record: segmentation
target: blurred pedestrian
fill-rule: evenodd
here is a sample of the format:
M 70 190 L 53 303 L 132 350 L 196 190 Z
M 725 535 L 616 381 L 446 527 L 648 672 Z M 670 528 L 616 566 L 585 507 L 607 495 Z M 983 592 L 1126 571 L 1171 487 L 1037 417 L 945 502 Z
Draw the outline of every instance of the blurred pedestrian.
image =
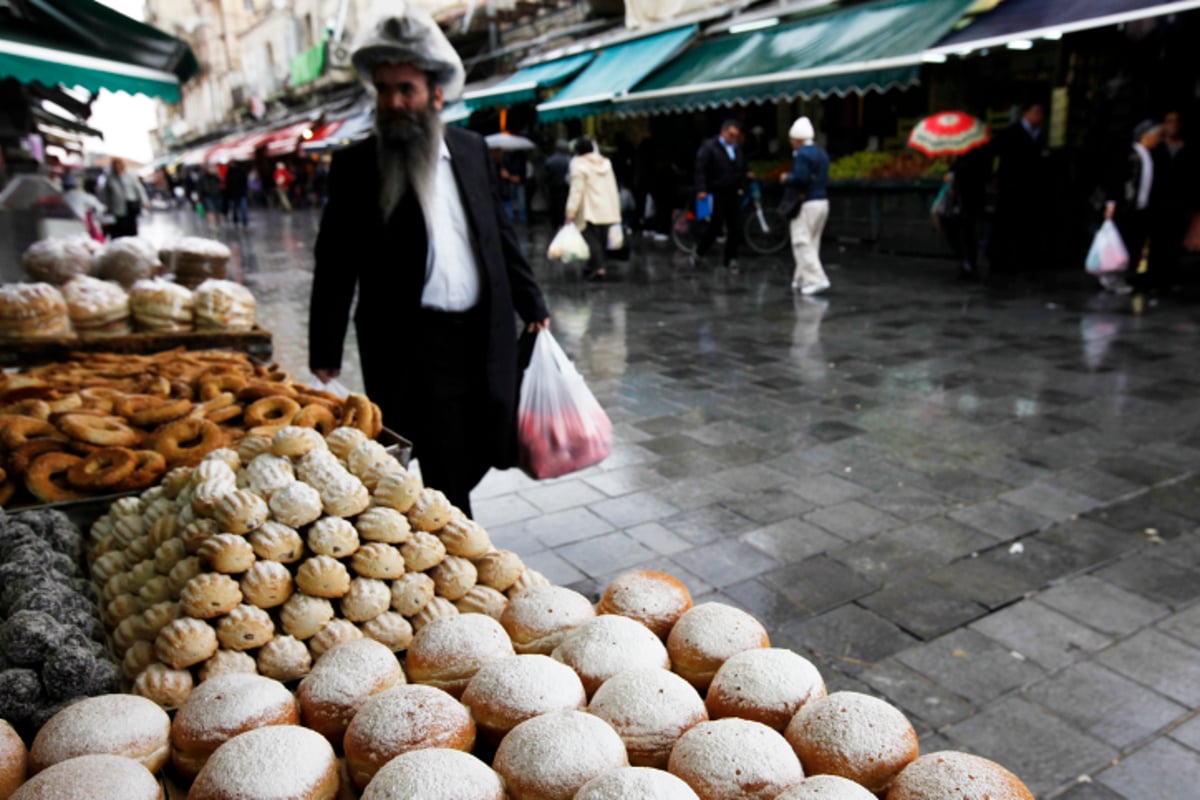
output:
M 792 169 L 780 178 L 786 190 L 782 212 L 790 218 L 789 228 L 795 265 L 791 289 L 807 296 L 827 291 L 831 284 L 820 262 L 820 243 L 829 213 L 828 184 L 829 157 L 825 150 L 815 143 L 815 132 L 809 117 L 802 116 L 795 120 L 789 131 L 789 136 L 793 150 Z
M 606 278 L 605 255 L 608 244 L 610 227 L 621 224 L 620 198 L 612 162 L 599 153 L 588 136 L 580 136 L 575 143 L 575 158 L 571 161 L 569 193 L 565 211 L 565 223 L 574 223 L 580 230 L 589 247 L 588 267 L 584 278 L 593 281 L 602 281 Z
M 1151 286 L 1154 276 L 1149 272 L 1151 245 L 1150 235 L 1154 210 L 1152 203 L 1156 178 L 1152 152 L 1162 140 L 1162 124 L 1155 120 L 1144 120 L 1134 128 L 1132 145 L 1115 165 L 1109 187 L 1104 217 L 1115 222 L 1129 255 L 1129 261 L 1124 280 L 1129 284 L 1139 288 Z M 1101 277 L 1101 284 L 1108 290 L 1123 291 L 1119 272 L 1115 277 L 1108 275 Z
M 570 145 L 566 139 L 558 139 L 555 144 L 555 152 L 546 159 L 545 170 L 550 223 L 553 229 L 558 230 L 564 223 L 566 202 L 569 191 L 569 168 L 571 160 Z
M 276 162 L 275 169 L 273 175 L 273 181 L 277 201 L 281 209 L 285 211 L 292 211 L 292 206 L 289 197 L 292 185 L 294 181 L 294 176 L 283 162 Z
M 1053 255 L 1053 196 L 1048 165 L 1049 152 L 1046 142 L 1044 105 L 1038 99 L 1025 104 L 1018 120 L 998 133 L 989 147 L 997 165 L 995 173 L 996 199 L 995 219 L 990 242 L 990 261 L 999 270 L 1013 272 L 1026 269 L 1041 273 L 1048 265 Z
M 205 169 L 200 180 L 200 191 L 206 218 L 210 226 L 216 226 L 223 214 L 222 200 L 224 191 L 221 182 L 220 177 L 215 168 L 210 166 Z
M 115 218 L 108 231 L 109 235 L 114 238 L 121 236 L 136 236 L 138 232 L 138 219 L 143 209 L 149 206 L 149 200 L 146 190 L 137 177 L 127 170 L 124 160 L 114 157 L 105 176 L 102 199 L 108 211 Z
M 1200 157 L 1195 148 L 1187 146 L 1180 111 L 1171 111 L 1163 116 L 1162 140 L 1152 152 L 1155 177 L 1151 202 L 1153 213 L 1150 236 L 1153 241 L 1153 260 L 1150 266 L 1154 281 L 1161 287 L 1168 287 L 1180 282 L 1180 262 L 1189 225 L 1200 211 L 1200 192 L 1197 188 L 1200 177 Z
M 255 205 L 256 207 L 263 208 L 267 205 L 263 190 L 263 184 L 261 176 L 257 166 L 252 166 L 247 176 L 247 187 L 249 198 Z
M 105 205 L 95 196 L 85 191 L 79 186 L 78 179 L 74 174 L 68 173 L 63 176 L 62 185 L 64 190 L 62 196 L 63 200 L 76 216 L 85 224 L 89 236 L 98 241 L 104 241 L 104 236 L 101 225 L 101 220 L 106 211 Z
M 245 165 L 235 162 L 228 167 L 226 174 L 225 185 L 227 202 L 226 215 L 236 225 L 240 222 L 243 227 L 248 227 L 248 177 Z
M 704 142 L 697 151 L 694 174 L 694 189 L 697 201 L 706 201 L 711 194 L 711 214 L 697 244 L 692 260 L 694 265 L 707 253 L 723 227 L 726 235 L 723 259 L 724 267 L 737 269 L 737 258 L 742 235 L 740 207 L 745 181 L 749 177 L 746 159 L 740 143 L 741 135 L 740 123 L 734 120 L 726 120 L 722 125 L 719 135 Z

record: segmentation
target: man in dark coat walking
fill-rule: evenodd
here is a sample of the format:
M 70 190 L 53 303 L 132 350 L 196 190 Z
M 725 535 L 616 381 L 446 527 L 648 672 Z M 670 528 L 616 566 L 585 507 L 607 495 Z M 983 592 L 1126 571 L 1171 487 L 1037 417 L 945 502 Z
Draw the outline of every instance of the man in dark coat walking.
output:
M 1023 106 L 1020 118 L 997 135 L 989 150 L 996 162 L 996 210 L 990 245 L 990 257 L 994 266 L 1002 271 L 1014 272 L 1026 269 L 1039 273 L 1050 264 L 1053 256 L 1053 230 L 1054 218 L 1049 153 L 1045 128 L 1045 111 L 1042 102 L 1035 101 Z
M 571 159 L 570 146 L 566 140 L 557 140 L 555 147 L 555 152 L 546 159 L 545 168 L 550 220 L 552 228 L 557 231 L 565 223 L 565 208 L 569 190 L 569 171 Z
M 384 424 L 411 440 L 426 485 L 443 491 L 452 502 L 470 516 L 469 494 L 491 467 L 510 467 L 515 461 L 515 409 L 517 397 L 517 313 L 530 331 L 549 327 L 548 309 L 500 202 L 493 166 L 483 139 L 470 131 L 442 127 L 438 115 L 446 100 L 459 96 L 463 82 L 463 65 L 441 31 L 426 13 L 410 7 L 364 31 L 352 58 L 356 71 L 373 87 L 377 100 L 376 135 L 335 155 L 330 169 L 328 198 L 315 249 L 316 263 L 310 310 L 309 363 L 315 375 L 325 382 L 339 374 L 353 296 L 359 292 L 354 317 L 367 394 L 383 408 Z
M 694 259 L 702 258 L 711 247 L 722 227 L 727 229 L 723 261 L 725 267 L 736 269 L 738 250 L 742 235 L 740 208 L 744 184 L 748 174 L 746 159 L 740 143 L 741 131 L 739 122 L 727 119 L 722 125 L 720 135 L 704 142 L 697 152 L 695 168 L 694 189 L 697 201 L 705 201 L 710 194 L 712 198 L 712 214 L 698 242 Z

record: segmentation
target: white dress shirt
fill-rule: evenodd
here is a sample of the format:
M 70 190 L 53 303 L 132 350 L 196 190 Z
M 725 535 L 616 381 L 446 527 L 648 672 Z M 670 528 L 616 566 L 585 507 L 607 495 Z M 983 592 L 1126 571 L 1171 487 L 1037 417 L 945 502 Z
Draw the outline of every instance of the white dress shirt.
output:
M 467 311 L 477 305 L 480 297 L 480 272 L 471 242 L 468 219 L 453 172 L 449 150 L 443 140 L 440 150 L 430 208 L 423 208 L 428 232 L 428 248 L 425 283 L 421 301 L 422 307 L 451 312 Z
M 1147 148 L 1139 142 L 1134 142 L 1133 147 L 1141 162 L 1141 172 L 1136 201 L 1136 210 L 1143 210 L 1149 206 L 1150 194 L 1154 178 L 1154 169 L 1152 157 Z

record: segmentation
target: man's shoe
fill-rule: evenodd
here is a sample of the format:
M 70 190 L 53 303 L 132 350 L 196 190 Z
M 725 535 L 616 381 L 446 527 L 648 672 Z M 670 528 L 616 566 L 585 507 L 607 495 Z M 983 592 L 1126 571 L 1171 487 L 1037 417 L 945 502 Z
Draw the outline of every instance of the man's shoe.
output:
M 802 291 L 802 287 L 800 283 L 793 280 L 790 285 L 792 292 Z
M 809 296 L 821 293 L 829 289 L 831 285 L 829 282 L 824 282 L 820 283 L 806 285 L 801 288 L 802 295 Z

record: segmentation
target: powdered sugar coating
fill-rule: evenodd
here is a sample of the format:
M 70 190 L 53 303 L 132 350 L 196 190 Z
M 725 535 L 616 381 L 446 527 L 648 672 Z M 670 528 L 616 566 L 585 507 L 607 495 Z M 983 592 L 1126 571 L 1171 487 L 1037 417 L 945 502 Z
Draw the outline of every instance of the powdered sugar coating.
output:
M 572 667 L 579 675 L 589 696 L 599 688 L 602 683 L 618 673 L 637 668 L 653 668 L 670 669 L 670 660 L 661 640 L 641 623 L 623 616 L 605 615 L 597 617 L 569 633 L 552 653 L 552 657 Z
M 404 675 L 394 653 L 384 645 L 366 638 L 341 643 L 324 653 L 297 689 L 302 703 L 307 695 L 326 703 L 357 707 L 376 691 L 404 682 Z
M 666 638 L 670 630 L 682 614 L 692 607 L 692 598 L 686 587 L 673 576 L 659 571 L 642 570 L 623 574 L 609 583 L 597 605 L 597 613 L 624 615 L 640 621 L 662 638 Z
M 697 724 L 681 737 L 671 752 L 668 769 L 686 782 L 703 800 L 743 800 L 772 798 L 805 777 L 800 762 L 786 740 L 777 732 L 760 723 L 733 718 Z
M 1034 800 L 1034 796 L 1017 777 L 1002 766 L 982 757 L 955 751 L 940 751 L 921 756 L 903 769 L 890 787 L 888 797 L 897 800 Z
M 561 643 L 566 634 L 595 617 L 595 609 L 585 596 L 568 588 L 556 586 L 540 586 L 527 589 L 512 597 L 500 618 L 501 623 L 512 639 L 516 652 L 549 654 Z
M 39 730 L 30 750 L 30 768 L 35 772 L 64 761 L 84 755 L 109 754 L 136 757 L 148 770 L 157 770 L 165 763 L 171 722 L 166 712 L 154 701 L 140 696 L 115 694 L 92 697 L 72 704 L 55 715 Z
M 672 748 L 681 735 L 695 725 L 708 720 L 704 702 L 692 685 L 678 675 L 663 669 L 650 668 L 625 671 L 611 677 L 600 686 L 588 707 L 589 712 L 609 722 L 625 742 L 631 765 L 665 769 Z
M 484 763 L 472 755 L 457 750 L 437 749 L 425 749 L 405 753 L 389 761 L 371 780 L 362 796 L 362 800 L 391 800 L 395 798 L 420 798 L 424 800 L 504 800 L 506 795 L 500 776 Z
M 808 771 L 815 774 L 836 774 L 854 781 L 877 793 L 885 790 L 895 776 L 918 755 L 917 737 L 911 724 L 900 710 L 883 700 L 862 693 L 842 691 L 817 699 L 803 705 L 786 728 L 785 736 Z
M 836 775 L 815 775 L 804 779 L 781 794 L 774 800 L 876 800 L 876 796 L 857 783 Z
M 701 691 L 706 690 L 717 670 L 728 658 L 744 650 L 770 646 L 766 630 L 758 620 L 744 611 L 724 603 L 708 602 L 694 607 L 683 614 L 672 629 L 667 640 L 667 648 L 675 670 L 689 680 Z
M 641 767 L 625 767 L 610 771 L 587 782 L 575 796 L 573 800 L 645 800 L 649 798 L 656 800 L 699 800 L 696 794 L 683 780 L 663 770 Z
M 467 685 L 461 699 L 471 710 L 480 727 L 495 736 L 502 735 L 518 724 L 541 714 L 563 710 L 582 710 L 586 704 L 586 695 L 580 679 L 571 668 L 547 656 L 536 654 L 526 654 L 497 659 L 484 664 Z
M 618 734 L 607 723 L 595 716 L 579 711 L 559 711 L 532 718 L 514 727 L 501 742 L 494 759 L 493 768 L 506 779 L 509 792 L 514 800 L 571 800 L 579 789 L 590 780 L 611 770 L 628 765 L 625 748 Z
M 467 684 L 479 669 L 488 661 L 514 655 L 513 646 L 503 627 L 491 617 L 481 614 L 457 614 L 432 620 L 417 631 L 407 650 L 406 663 L 409 678 L 414 682 L 425 683 L 444 689 L 457 697 L 461 695 Z
M 706 707 L 713 720 L 730 715 L 762 722 L 782 733 L 796 712 L 804 703 L 825 695 L 825 685 L 820 673 L 810 661 L 790 650 L 778 648 L 756 648 L 733 655 L 718 670 L 706 694 Z
M 162 797 L 162 789 L 154 775 L 140 763 L 132 759 L 109 754 L 82 755 L 59 763 L 34 776 L 11 796 L 10 800 L 42 800 L 47 797 L 56 800 L 148 800 Z
M 269 720 L 285 719 L 288 724 L 299 724 L 299 710 L 294 696 L 282 683 L 262 675 L 242 673 L 213 676 L 195 688 L 176 714 L 172 726 L 172 736 L 178 748 L 181 737 L 185 738 L 196 747 L 212 749 L 239 731 L 273 723 Z
M 331 769 L 336 771 L 334 751 L 328 741 L 318 733 L 298 726 L 272 726 L 242 733 L 219 746 L 200 772 L 190 792 L 197 796 L 214 796 L 260 800 L 283 800 L 303 796 L 325 780 Z

